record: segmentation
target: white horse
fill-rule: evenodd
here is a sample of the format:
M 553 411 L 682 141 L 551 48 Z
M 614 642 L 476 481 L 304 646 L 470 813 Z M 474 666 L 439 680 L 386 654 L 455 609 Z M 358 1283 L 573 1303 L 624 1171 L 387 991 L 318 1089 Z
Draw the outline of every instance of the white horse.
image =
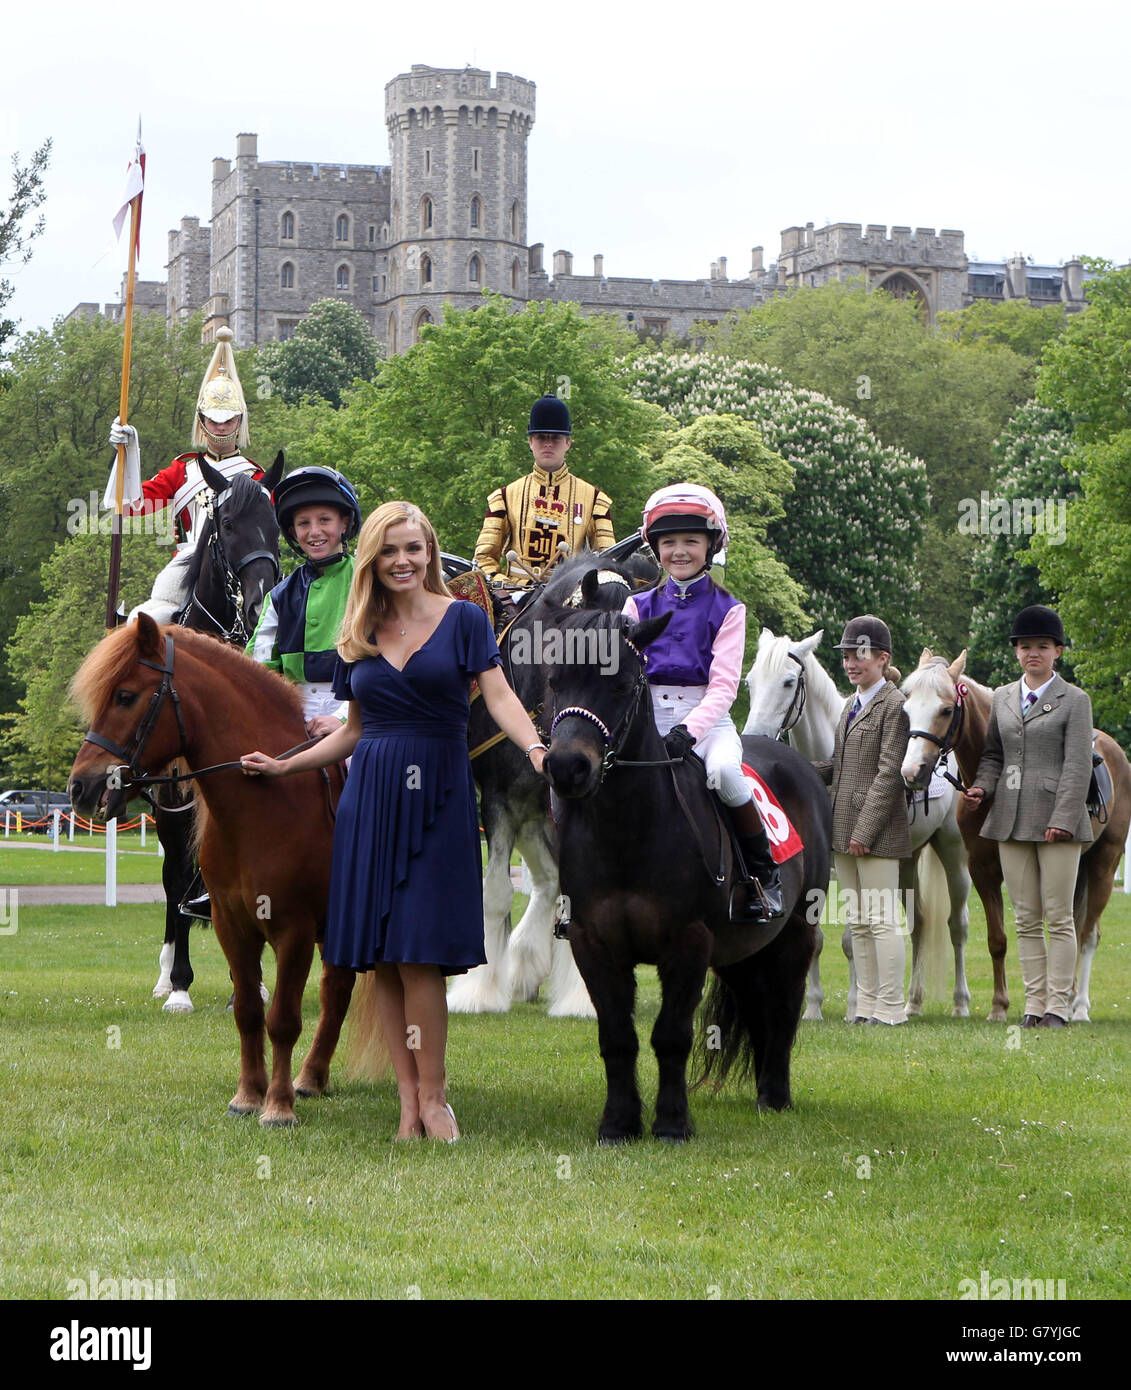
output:
M 971 881 L 966 852 L 957 824 L 955 791 L 940 778 L 933 780 L 926 805 L 918 799 L 908 809 L 913 857 L 901 862 L 900 885 L 906 901 L 913 901 L 912 950 L 913 963 L 907 1013 L 915 1016 L 923 1011 L 925 969 L 933 946 L 942 940 L 936 927 L 942 920 L 944 903 L 954 958 L 953 1017 L 969 1017 L 970 996 L 965 973 L 965 950 L 969 926 L 968 903 Z M 750 712 L 742 733 L 776 738 L 785 736 L 802 755 L 813 761 L 832 758 L 836 726 L 846 701 L 814 654 L 823 636 L 823 629 L 796 643 L 763 627 L 755 660 L 746 678 L 750 695 Z M 823 996 L 818 965 L 824 934 L 818 929 L 818 941 L 809 975 L 805 1020 L 821 1020 Z M 851 951 L 851 929 L 845 926 L 841 944 L 850 966 L 846 1020 L 855 1018 L 856 980 Z M 910 891 L 917 881 L 919 892 Z

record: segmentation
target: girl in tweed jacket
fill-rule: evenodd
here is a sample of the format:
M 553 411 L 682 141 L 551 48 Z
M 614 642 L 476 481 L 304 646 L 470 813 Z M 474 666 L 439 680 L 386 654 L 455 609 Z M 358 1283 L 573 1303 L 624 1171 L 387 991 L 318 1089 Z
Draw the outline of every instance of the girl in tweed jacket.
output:
M 899 861 L 911 855 L 904 786 L 900 770 L 910 736 L 902 692 L 885 677 L 892 646 L 888 625 L 870 614 L 848 622 L 837 650 L 842 651 L 845 674 L 858 691 L 843 713 L 836 731 L 833 759 L 814 765 L 832 788 L 834 869 L 851 934 L 857 990 L 855 1023 L 898 1025 L 907 1021 L 904 989 L 906 932 L 899 915 Z

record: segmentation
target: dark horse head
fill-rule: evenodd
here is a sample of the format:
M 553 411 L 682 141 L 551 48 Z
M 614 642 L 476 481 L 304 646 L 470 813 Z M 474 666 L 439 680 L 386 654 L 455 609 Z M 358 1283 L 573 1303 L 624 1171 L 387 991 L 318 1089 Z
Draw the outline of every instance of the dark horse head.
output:
M 282 476 L 284 461 L 281 451 L 261 483 L 242 473 L 228 479 L 201 457 L 201 473 L 214 494 L 212 514 L 204 523 L 195 550 L 189 576 L 192 595 L 182 620 L 186 627 L 208 632 L 230 642 L 245 645 L 255 630 L 265 596 L 281 577 L 279 562 L 279 527 L 270 495 Z

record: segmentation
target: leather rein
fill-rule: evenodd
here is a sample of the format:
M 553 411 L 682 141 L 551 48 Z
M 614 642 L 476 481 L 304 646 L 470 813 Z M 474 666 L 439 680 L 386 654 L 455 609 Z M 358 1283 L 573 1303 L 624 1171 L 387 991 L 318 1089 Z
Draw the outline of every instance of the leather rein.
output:
M 936 745 L 939 751 L 935 768 L 940 776 L 964 795 L 968 790 L 961 780 L 950 772 L 947 761 L 961 739 L 965 724 L 967 687 L 961 682 L 957 682 L 955 688 L 955 702 L 949 725 L 941 738 L 927 730 L 911 729 L 909 738 L 921 738 Z M 914 801 L 914 790 L 908 789 L 908 802 Z M 924 802 L 928 790 L 924 787 Z
M 239 578 L 243 570 L 256 561 L 264 560 L 273 564 L 274 578 L 269 588 L 273 588 L 282 577 L 278 556 L 270 550 L 252 550 L 234 562 L 230 561 L 225 550 L 219 520 L 220 509 L 233 491 L 231 485 L 216 496 L 211 508 L 212 530 L 206 542 L 209 563 L 222 574 L 226 599 L 235 617 L 230 627 L 226 627 L 199 598 L 195 586 L 188 603 L 179 617 L 180 624 L 187 626 L 187 617 L 190 610 L 196 608 L 207 618 L 224 642 L 246 646 L 251 636 L 247 629 L 244 617 L 243 593 Z M 259 487 L 269 496 L 260 482 Z

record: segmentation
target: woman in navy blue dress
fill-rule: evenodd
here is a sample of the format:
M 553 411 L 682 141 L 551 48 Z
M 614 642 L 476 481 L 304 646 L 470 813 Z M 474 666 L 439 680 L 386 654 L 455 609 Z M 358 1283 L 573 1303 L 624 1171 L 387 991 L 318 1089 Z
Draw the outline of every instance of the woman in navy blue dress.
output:
M 366 521 L 359 536 L 355 573 L 341 631 L 335 693 L 349 702 L 349 722 L 316 746 L 282 763 L 257 752 L 243 757 L 245 771 L 280 777 L 354 757 L 337 814 L 324 957 L 329 963 L 374 974 L 383 1029 L 396 1072 L 402 1111 L 397 1138 L 458 1139 L 458 1127 L 446 1097 L 445 1065 L 447 1010 L 444 977 L 485 962 L 478 821 L 467 743 L 470 681 L 476 677 L 489 713 L 539 770 L 546 752 L 528 715 L 506 682 L 491 626 L 478 606 L 450 599 L 442 579 L 439 543 L 426 516 L 408 502 L 381 505 Z

